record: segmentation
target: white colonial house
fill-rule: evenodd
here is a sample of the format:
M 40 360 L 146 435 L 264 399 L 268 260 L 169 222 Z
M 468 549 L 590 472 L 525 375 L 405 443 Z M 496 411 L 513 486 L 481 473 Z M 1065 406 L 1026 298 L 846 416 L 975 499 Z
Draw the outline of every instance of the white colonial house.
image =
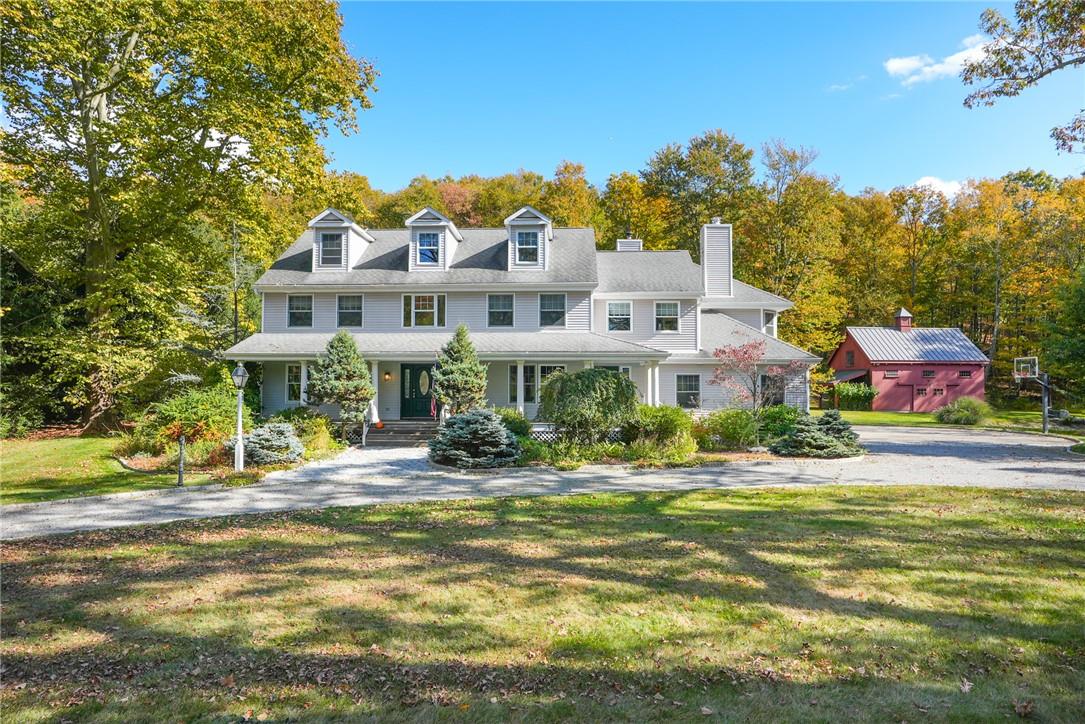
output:
M 319 355 L 337 330 L 349 330 L 370 365 L 378 394 L 370 410 L 374 421 L 431 417 L 431 374 L 436 355 L 458 324 L 467 324 L 482 360 L 488 364 L 488 401 L 495 407 L 515 407 L 534 419 L 542 381 L 557 370 L 574 371 L 594 366 L 627 374 L 635 383 L 644 402 L 707 410 L 728 406 L 732 393 L 724 386 L 712 384 L 715 348 L 760 339 L 766 341 L 766 364 L 817 363 L 815 356 L 777 339 L 777 316 L 792 306 L 789 301 L 732 278 L 732 227 L 715 219 L 701 228 L 701 265 L 685 251 L 645 251 L 637 239 L 618 239 L 614 251 L 598 251 L 592 228 L 558 228 L 541 212 L 526 206 L 507 217 L 503 227 L 462 229 L 429 207 L 408 218 L 403 229 L 363 229 L 345 214 L 330 208 L 313 218 L 299 238 L 256 283 L 263 307 L 261 330 L 226 352 L 230 360 L 262 363 L 261 402 L 265 415 L 305 403 L 308 364 Z M 788 383 L 780 401 L 805 409 L 809 403 L 808 383 L 800 377 Z

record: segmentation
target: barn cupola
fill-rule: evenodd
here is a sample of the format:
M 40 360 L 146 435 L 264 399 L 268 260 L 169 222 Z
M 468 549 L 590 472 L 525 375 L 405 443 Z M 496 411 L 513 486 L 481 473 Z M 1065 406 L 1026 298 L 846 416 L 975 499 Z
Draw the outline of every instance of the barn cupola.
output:
M 553 238 L 553 226 L 550 218 L 530 206 L 524 206 L 503 221 L 508 235 L 508 267 L 509 271 L 520 270 L 545 270 L 549 265 L 549 245 Z
M 732 225 L 722 223 L 720 217 L 713 217 L 711 222 L 702 226 L 700 241 L 700 259 L 704 291 L 707 297 L 733 297 L 732 256 Z
M 327 208 L 307 223 L 307 233 L 311 235 L 312 243 L 312 271 L 347 271 L 357 265 L 369 245 L 374 239 L 367 231 L 356 224 L 350 214 L 331 208 Z
M 896 324 L 896 329 L 901 332 L 910 332 L 912 329 L 912 314 L 906 309 L 902 307 L 897 314 L 895 318 Z
M 410 238 L 410 253 L 408 261 L 408 271 L 429 270 L 443 271 L 451 268 L 458 245 L 463 239 L 461 233 L 449 218 L 429 207 L 426 207 L 406 220 L 405 224 L 409 230 Z

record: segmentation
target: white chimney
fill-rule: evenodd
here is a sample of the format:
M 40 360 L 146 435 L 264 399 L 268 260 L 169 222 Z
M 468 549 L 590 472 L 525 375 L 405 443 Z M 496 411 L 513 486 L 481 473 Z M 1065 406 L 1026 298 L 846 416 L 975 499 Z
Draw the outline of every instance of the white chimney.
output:
M 616 243 L 616 250 L 620 252 L 629 251 L 643 251 L 643 241 L 640 239 L 626 238 L 618 239 Z
M 702 225 L 700 243 L 700 258 L 705 295 L 709 297 L 733 297 L 732 254 L 732 225 L 722 223 L 720 217 L 713 217 L 710 224 Z

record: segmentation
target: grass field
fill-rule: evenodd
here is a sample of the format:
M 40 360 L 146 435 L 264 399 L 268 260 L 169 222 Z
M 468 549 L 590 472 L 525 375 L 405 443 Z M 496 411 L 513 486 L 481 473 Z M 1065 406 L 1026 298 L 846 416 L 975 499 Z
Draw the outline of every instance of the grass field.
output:
M 65 437 L 50 439 L 0 441 L 0 504 L 37 502 L 54 499 L 169 487 L 176 483 L 176 474 L 146 474 L 126 470 L 110 455 L 116 440 L 109 438 Z M 186 474 L 186 484 L 199 484 L 210 480 L 206 474 Z
M 1085 706 L 1085 493 L 964 489 L 822 487 L 807 489 L 553 497 L 434 503 L 223 519 L 7 544 L 3 548 L 0 705 L 7 721 L 347 720 L 366 717 L 382 721 L 650 721 L 986 721 L 1028 714 L 1041 721 L 1079 721 Z
M 877 425 L 923 427 L 945 426 L 936 420 L 931 413 L 886 412 L 880 411 L 841 411 L 842 416 L 852 424 L 861 425 Z M 976 427 L 991 429 L 1000 429 L 1035 432 L 1042 432 L 1042 421 L 1039 411 L 994 410 L 992 416 Z M 1052 424 L 1051 432 L 1059 434 L 1085 438 L 1085 429 L 1058 428 Z M 820 415 L 823 411 L 814 409 L 811 414 Z M 1085 416 L 1085 413 L 1077 412 L 1077 415 Z

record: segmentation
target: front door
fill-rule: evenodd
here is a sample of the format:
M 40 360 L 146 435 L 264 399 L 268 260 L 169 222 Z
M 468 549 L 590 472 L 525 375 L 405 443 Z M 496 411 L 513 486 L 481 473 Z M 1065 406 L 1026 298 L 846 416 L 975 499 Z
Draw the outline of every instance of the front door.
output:
M 402 382 L 401 393 L 401 418 L 432 418 L 432 376 L 433 368 L 432 364 L 402 364 L 401 369 Z

